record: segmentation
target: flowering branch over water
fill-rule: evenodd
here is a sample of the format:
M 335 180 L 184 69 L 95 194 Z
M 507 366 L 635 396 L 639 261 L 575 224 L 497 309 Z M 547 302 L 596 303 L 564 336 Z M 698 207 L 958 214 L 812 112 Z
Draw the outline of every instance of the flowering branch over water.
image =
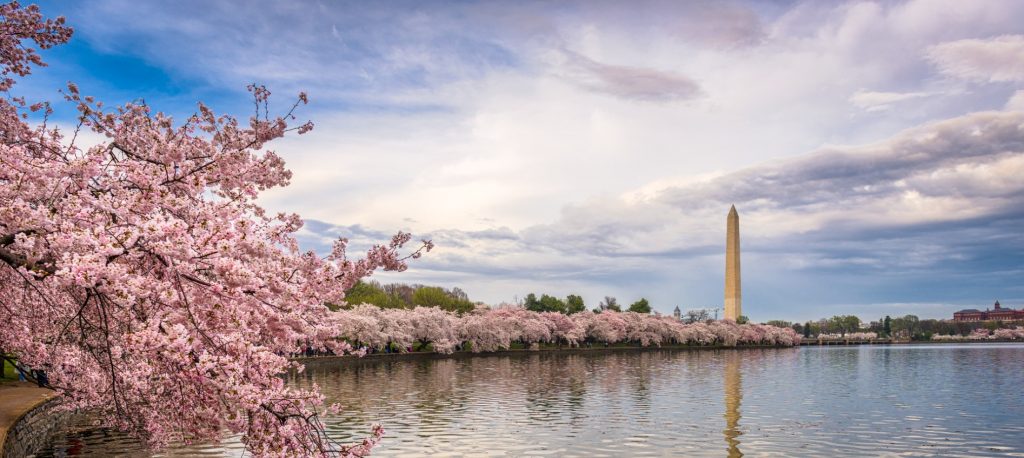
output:
M 0 352 L 17 355 L 20 365 L 45 370 L 50 386 L 62 396 L 65 408 L 95 411 L 106 425 L 130 432 L 153 445 L 218 439 L 227 431 L 243 434 L 243 442 L 256 455 L 293 456 L 328 455 L 363 456 L 378 442 L 384 430 L 378 428 L 362 443 L 346 446 L 329 442 L 318 419 L 324 401 L 317 389 L 303 390 L 286 387 L 280 375 L 298 366 L 284 356 L 298 351 L 300 342 L 342 354 L 353 349 L 336 338 L 346 317 L 333 313 L 323 304 L 342 300 L 344 289 L 378 269 L 402 271 L 407 257 L 418 257 L 431 243 L 406 255 L 402 253 L 411 236 L 403 233 L 371 249 L 363 259 L 349 260 L 342 240 L 327 258 L 300 252 L 294 234 L 304 224 L 296 214 L 269 214 L 254 201 L 263 190 L 287 185 L 291 177 L 280 156 L 264 147 L 290 132 L 306 133 L 313 124 L 293 126 L 294 110 L 308 100 L 303 93 L 286 114 L 272 118 L 268 108 L 269 90 L 250 85 L 256 110 L 247 121 L 216 114 L 203 104 L 181 124 L 141 102 L 108 109 L 70 83 L 64 97 L 78 108 L 78 126 L 70 133 L 26 123 L 30 113 L 47 107 L 9 96 L 0 98 L 0 323 Z M 31 45 L 45 48 L 68 41 L 72 32 L 61 18 L 44 21 L 35 6 L 0 5 L 0 89 L 5 91 L 41 61 Z M 76 143 L 79 132 L 88 129 L 104 137 L 103 143 L 85 149 Z

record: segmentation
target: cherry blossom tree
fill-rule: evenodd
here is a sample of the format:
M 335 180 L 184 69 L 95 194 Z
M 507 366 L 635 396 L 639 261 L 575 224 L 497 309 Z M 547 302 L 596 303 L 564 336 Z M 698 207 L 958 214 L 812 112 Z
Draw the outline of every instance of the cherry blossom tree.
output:
M 566 314 L 555 312 L 544 312 L 539 315 L 548 322 L 548 327 L 550 330 L 552 339 L 560 343 L 563 342 L 575 347 L 584 336 L 585 330 L 578 327 L 574 321 Z
M 1015 340 L 1024 339 L 1024 327 L 1017 327 L 1012 329 L 1008 328 L 1004 328 L 995 330 L 991 336 L 995 339 Z
M 386 335 L 388 339 L 388 344 L 394 344 L 400 349 L 404 349 L 412 345 L 414 341 L 414 327 L 411 315 L 400 309 L 381 309 L 375 306 L 371 306 L 378 311 L 378 319 L 381 324 L 382 333 Z
M 507 329 L 512 340 L 521 342 L 526 345 L 552 341 L 553 325 L 550 320 L 545 319 L 540 313 L 527 310 L 523 308 L 506 308 L 491 311 L 486 313 L 493 315 L 493 319 Z
M 343 238 L 326 257 L 300 252 L 294 234 L 303 224 L 297 215 L 268 213 L 254 202 L 263 190 L 287 185 L 291 177 L 281 158 L 265 146 L 290 132 L 306 133 L 312 123 L 295 124 L 294 110 L 308 100 L 302 93 L 287 114 L 270 116 L 266 87 L 250 86 L 256 112 L 246 121 L 218 114 L 200 103 L 196 114 L 179 123 L 139 101 L 111 109 L 69 84 L 65 96 L 79 110 L 78 127 L 66 132 L 48 126 L 49 107 L 11 96 L 0 98 L 0 316 L 0 351 L 17 356 L 19 365 L 46 370 L 51 387 L 60 394 L 66 407 L 95 411 L 106 425 L 129 431 L 156 447 L 177 439 L 185 442 L 215 440 L 226 432 L 239 433 L 249 450 L 258 456 L 364 455 L 384 433 L 376 427 L 369 439 L 355 446 L 332 443 L 317 415 L 326 409 L 319 391 L 288 388 L 279 375 L 302 367 L 285 358 L 305 344 L 342 353 L 352 349 L 335 337 L 353 326 L 353 314 L 333 313 L 323 304 L 343 302 L 345 290 L 377 269 L 404 271 L 406 259 L 430 249 L 429 242 L 408 256 L 399 254 L 411 237 L 400 232 L 388 243 L 372 247 L 363 259 L 349 259 Z M 34 47 L 47 48 L 68 41 L 72 32 L 61 19 L 44 19 L 35 6 L 0 5 L 0 88 L 9 93 L 16 79 L 42 63 Z M 104 139 L 97 145 L 79 145 L 78 134 L 89 129 Z M 32 127 L 25 119 L 42 115 L 42 124 Z
M 713 343 L 716 337 L 709 327 L 706 322 L 700 321 L 689 324 L 687 324 L 684 333 L 685 341 L 703 345 L 707 345 Z
M 649 327 L 658 334 L 662 343 L 676 344 L 687 343 L 685 336 L 686 325 L 682 321 L 665 316 L 651 316 Z
M 749 324 L 751 325 L 740 325 L 738 342 L 753 344 L 759 344 L 764 342 L 766 336 L 764 330 L 758 325 Z
M 395 313 L 407 313 L 412 326 L 411 335 L 414 341 L 419 342 L 422 348 L 431 343 L 435 351 L 441 353 L 451 353 L 456 345 L 460 342 L 456 317 L 452 313 L 436 307 L 425 307 L 419 306 L 408 312 L 396 310 Z
M 742 333 L 741 325 L 739 325 L 733 321 L 729 320 L 714 321 L 708 326 L 709 330 L 714 334 L 717 342 L 721 345 L 729 347 L 735 346 L 740 340 Z
M 383 318 L 382 314 L 368 313 L 375 306 L 363 304 L 350 311 L 335 312 L 344 317 L 344 319 L 339 320 L 339 325 L 335 330 L 339 336 L 344 336 L 352 344 L 359 348 L 365 347 L 370 348 L 382 348 L 389 340 L 389 336 L 382 332 L 382 324 L 378 317 Z
M 509 349 L 512 341 L 513 330 L 510 328 L 507 320 L 492 313 L 476 313 L 463 316 L 459 321 L 459 333 L 464 341 L 470 344 L 470 349 L 474 352 L 490 352 Z
M 623 312 L 618 314 L 625 323 L 626 327 L 624 332 L 623 339 L 628 342 L 636 342 L 643 346 L 648 346 L 653 345 L 660 346 L 662 337 L 656 324 L 658 320 L 650 315 L 633 312 Z
M 625 336 L 627 328 L 627 323 L 622 317 L 620 312 L 608 310 L 601 313 L 595 314 L 588 330 L 588 335 L 598 342 L 613 343 L 619 342 Z

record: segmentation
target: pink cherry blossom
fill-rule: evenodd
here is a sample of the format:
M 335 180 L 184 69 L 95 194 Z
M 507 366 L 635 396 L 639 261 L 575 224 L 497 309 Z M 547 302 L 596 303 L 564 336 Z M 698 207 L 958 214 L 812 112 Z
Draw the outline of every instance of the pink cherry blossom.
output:
M 458 332 L 459 326 L 454 314 L 436 307 L 417 307 L 409 311 L 396 310 L 395 313 L 407 315 L 412 327 L 411 332 L 412 340 L 423 346 L 430 344 L 437 353 L 451 353 L 460 340 Z
M 404 271 L 405 260 L 431 248 L 429 242 L 408 256 L 399 254 L 411 237 L 401 232 L 389 242 L 371 248 L 363 259 L 349 259 L 342 239 L 327 258 L 299 251 L 295 235 L 303 223 L 295 214 L 268 214 L 255 200 L 264 190 L 287 185 L 292 176 L 268 144 L 292 131 L 306 132 L 312 125 L 291 126 L 295 108 L 307 99 L 303 94 L 289 112 L 273 118 L 267 111 L 269 91 L 261 86 L 250 86 L 257 108 L 247 121 L 217 114 L 201 103 L 196 114 L 179 123 L 140 101 L 109 109 L 69 84 L 64 97 L 79 110 L 79 125 L 68 133 L 24 122 L 21 113 L 46 107 L 9 96 L 0 99 L 0 316 L 0 351 L 16 355 L 22 366 L 45 369 L 51 385 L 64 399 L 63 406 L 95 412 L 104 424 L 130 432 L 158 447 L 171 440 L 196 441 L 215 440 L 227 432 L 241 434 L 248 449 L 258 456 L 365 455 L 384 431 L 376 427 L 365 442 L 349 446 L 330 442 L 316 414 L 327 410 L 318 391 L 285 387 L 281 374 L 302 368 L 286 358 L 306 346 L 343 353 L 352 349 L 339 335 L 352 334 L 375 344 L 390 339 L 406 339 L 399 324 L 370 314 L 330 312 L 325 303 L 342 303 L 345 289 L 377 269 Z M 7 91 L 35 65 L 43 65 L 33 46 L 47 48 L 67 41 L 72 33 L 62 19 L 44 20 L 35 6 L 0 5 L 0 88 Z M 86 148 L 75 141 L 81 130 L 93 131 L 105 140 Z

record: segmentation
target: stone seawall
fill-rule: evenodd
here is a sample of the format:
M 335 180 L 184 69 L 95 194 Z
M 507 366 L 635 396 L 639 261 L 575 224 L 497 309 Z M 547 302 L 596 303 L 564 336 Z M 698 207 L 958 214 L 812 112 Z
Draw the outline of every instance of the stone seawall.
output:
M 57 409 L 59 402 L 59 398 L 51 397 L 42 400 L 30 407 L 7 427 L 6 434 L 3 438 L 3 447 L 0 453 L 0 458 L 21 458 L 31 456 L 43 449 L 47 444 L 55 430 L 64 426 L 71 416 L 70 412 Z

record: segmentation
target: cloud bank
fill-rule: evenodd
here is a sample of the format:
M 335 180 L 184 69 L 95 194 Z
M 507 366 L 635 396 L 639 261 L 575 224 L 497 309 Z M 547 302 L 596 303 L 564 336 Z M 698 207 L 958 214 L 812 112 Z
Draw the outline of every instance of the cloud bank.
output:
M 47 54 L 52 65 L 34 75 L 23 87 L 46 96 L 69 79 L 110 104 L 142 97 L 159 109 L 180 115 L 193 112 L 197 99 L 211 100 L 215 108 L 248 117 L 244 86 L 252 82 L 267 84 L 282 99 L 305 89 L 313 101 L 304 115 L 317 122 L 314 132 L 276 145 L 295 174 L 292 187 L 268 193 L 261 201 L 272 210 L 295 211 L 309 219 L 301 235 L 303 246 L 320 250 L 339 235 L 365 246 L 401 229 L 432 237 L 440 248 L 394 280 L 430 282 L 462 287 L 473 297 L 495 303 L 531 292 L 582 294 L 591 306 L 606 294 L 630 301 L 645 295 L 659 311 L 721 305 L 725 214 L 736 203 L 742 218 L 746 311 L 755 319 L 809 319 L 837 313 L 910 313 L 940 318 L 965 305 L 982 307 L 997 298 L 1010 306 L 1024 306 L 1021 218 L 1021 117 L 1024 110 L 1024 3 L 1017 1 L 769 2 L 464 2 L 426 5 L 416 2 L 232 3 L 106 1 L 87 4 L 43 3 L 44 12 L 65 14 L 78 31 L 73 44 Z

